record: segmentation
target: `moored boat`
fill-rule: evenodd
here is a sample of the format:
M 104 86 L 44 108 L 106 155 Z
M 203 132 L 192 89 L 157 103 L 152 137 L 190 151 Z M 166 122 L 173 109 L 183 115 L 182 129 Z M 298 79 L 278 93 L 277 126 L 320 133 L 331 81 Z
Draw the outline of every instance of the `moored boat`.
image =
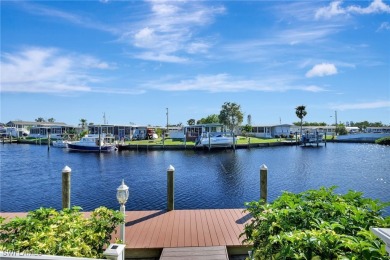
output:
M 54 140 L 52 143 L 53 147 L 62 148 L 67 148 L 68 144 L 72 142 L 71 141 L 60 139 L 56 139 L 58 140 Z
M 208 148 L 217 147 L 230 147 L 233 145 L 234 141 L 234 137 L 225 133 L 221 132 L 210 132 L 212 133 L 205 132 L 207 133 L 202 133 L 197 139 L 195 143 L 195 147 L 210 147 Z
M 317 130 L 315 131 L 311 131 L 313 132 L 306 131 L 306 133 L 302 134 L 301 139 L 302 140 L 300 140 L 303 145 L 310 144 L 317 144 L 318 147 L 318 144 L 324 142 L 324 133 L 320 132 Z
M 73 142 L 67 144 L 67 148 L 72 151 L 91 152 L 110 152 L 115 150 L 117 148 L 116 147 L 113 135 L 100 134 L 102 135 L 95 134 L 91 134 L 84 137 L 79 141 Z

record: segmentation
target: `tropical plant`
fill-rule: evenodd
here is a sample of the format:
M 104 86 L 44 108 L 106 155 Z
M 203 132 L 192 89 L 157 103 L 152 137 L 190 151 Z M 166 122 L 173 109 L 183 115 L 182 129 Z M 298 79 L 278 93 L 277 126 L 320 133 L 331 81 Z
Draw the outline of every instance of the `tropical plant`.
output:
M 0 251 L 27 252 L 34 252 L 34 254 L 41 254 L 65 256 L 86 257 L 102 258 L 103 248 L 110 244 L 111 235 L 119 224 L 123 222 L 123 216 L 120 212 L 101 207 L 94 210 L 89 218 L 85 218 L 80 211 L 81 207 L 74 207 L 70 209 L 65 209 L 59 212 L 51 208 L 41 208 L 37 210 L 29 212 L 26 217 L 22 218 L 16 217 L 7 222 L 0 216 Z
M 188 125 L 195 125 L 195 121 L 196 123 L 195 119 L 189 119 L 187 122 Z
M 38 118 L 34 120 L 37 122 L 45 122 L 45 119 L 41 117 Z
M 381 122 L 370 122 L 366 121 L 358 122 L 352 122 L 351 120 L 350 125 L 351 126 L 359 127 L 359 130 L 362 131 L 368 127 L 381 127 L 386 126 Z
M 230 130 L 231 131 L 233 132 L 235 128 L 243 122 L 243 113 L 242 113 L 240 105 L 233 103 L 229 102 L 225 102 L 222 106 L 220 113 L 218 117 L 220 122 L 227 126 Z
M 54 118 L 50 118 L 49 117 L 48 122 L 54 123 L 55 121 L 55 119 Z
M 80 124 L 78 124 L 82 127 L 83 131 L 87 126 L 87 120 L 85 119 L 80 119 Z
M 390 145 L 390 137 L 385 137 L 375 140 L 376 145 L 377 144 L 386 145 Z
M 84 130 L 82 131 L 81 131 L 78 137 L 80 139 L 85 136 L 88 135 L 88 130 Z
M 299 106 L 294 109 L 296 110 L 295 112 L 298 118 L 301 120 L 300 125 L 300 136 L 302 136 L 302 127 L 303 119 L 307 114 L 306 109 L 305 111 L 306 107 L 303 105 Z
M 243 235 L 247 236 L 244 241 L 253 245 L 253 255 L 255 259 L 390 259 L 385 249 L 384 243 L 370 231 L 370 227 L 390 227 L 390 216 L 385 218 L 381 216 L 383 208 L 390 206 L 389 202 L 385 203 L 375 200 L 364 198 L 361 192 L 350 191 L 343 195 L 334 194 L 335 186 L 330 188 L 323 187 L 318 190 L 310 190 L 297 194 L 285 192 L 271 204 L 266 204 L 262 201 L 246 203 L 247 208 L 253 219 L 245 227 Z
M 248 124 L 247 124 L 243 126 L 242 127 L 241 132 L 244 133 L 245 136 L 247 136 L 247 132 L 248 133 L 252 132 L 252 126 Z
M 304 126 L 325 126 L 328 125 L 324 122 L 306 122 L 306 121 L 301 124 Z M 293 125 L 298 126 L 300 126 L 301 122 L 293 122 Z
M 347 135 L 348 133 L 347 129 L 346 129 L 345 125 L 341 124 L 337 125 L 336 129 L 336 133 L 338 133 L 338 135 Z
M 218 116 L 219 115 L 213 114 L 210 115 L 205 118 L 201 118 L 201 119 L 197 121 L 197 124 L 207 124 L 218 123 L 220 122 Z

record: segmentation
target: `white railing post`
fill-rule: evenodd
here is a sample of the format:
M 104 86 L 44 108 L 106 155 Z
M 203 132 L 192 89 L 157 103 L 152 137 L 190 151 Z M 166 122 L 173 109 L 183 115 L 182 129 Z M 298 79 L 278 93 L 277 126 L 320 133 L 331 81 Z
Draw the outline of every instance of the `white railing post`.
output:
M 371 231 L 377 236 L 385 242 L 386 246 L 386 250 L 389 254 L 390 256 L 390 228 L 371 228 Z
M 125 245 L 123 244 L 110 244 L 108 248 L 103 252 L 103 254 L 107 259 L 116 260 L 120 260 L 124 259 L 125 255 Z

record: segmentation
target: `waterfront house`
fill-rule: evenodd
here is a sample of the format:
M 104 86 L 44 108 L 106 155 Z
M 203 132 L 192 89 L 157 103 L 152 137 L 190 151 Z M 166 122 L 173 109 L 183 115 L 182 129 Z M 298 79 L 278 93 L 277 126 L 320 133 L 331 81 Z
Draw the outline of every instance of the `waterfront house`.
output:
M 283 136 L 287 136 L 292 132 L 291 130 L 291 126 L 293 125 L 287 124 L 279 124 L 277 125 L 256 125 L 252 126 L 252 131 L 248 133 L 245 133 L 249 136 L 257 137 L 260 138 L 273 138 Z
M 170 138 L 180 140 L 194 141 L 197 137 L 202 135 L 202 133 L 226 132 L 228 132 L 227 128 L 222 124 L 216 123 L 213 123 L 209 124 L 199 124 L 195 125 L 185 126 L 179 129 L 177 128 L 169 130 L 169 134 Z
M 17 120 L 13 121 L 9 121 L 6 125 L 6 127 L 12 129 L 13 137 L 20 137 L 28 135 L 29 137 L 40 138 L 44 138 L 48 136 L 48 132 L 52 133 L 51 134 L 51 138 L 59 138 L 60 135 L 67 132 L 72 132 L 76 131 L 77 134 L 77 128 L 66 124 L 61 122 L 46 122 L 26 121 Z
M 390 127 L 367 127 L 364 132 L 369 133 L 386 133 L 390 134 Z
M 50 122 L 39 122 L 39 124 L 35 126 L 32 126 L 30 129 L 29 137 L 38 138 L 47 138 L 49 134 L 51 139 L 58 139 L 62 138 L 66 135 L 71 135 L 80 134 L 82 130 L 80 127 L 71 126 L 64 123 Z
M 134 125 L 118 125 L 104 124 L 100 125 L 88 125 L 88 134 L 97 134 L 101 133 L 110 134 L 114 136 L 116 140 L 131 140 L 136 139 L 140 140 L 147 139 L 148 135 L 155 133 L 156 129 L 161 128 L 161 127 L 144 126 Z
M 91 134 L 97 134 L 101 133 L 110 134 L 114 136 L 116 140 L 119 140 L 124 139 L 129 140 L 131 139 L 133 135 L 135 130 L 139 126 L 127 125 L 116 125 L 110 124 L 94 125 L 94 124 L 88 126 L 88 133 Z
M 316 130 L 329 136 L 331 136 L 335 135 L 336 126 L 332 125 L 329 125 L 325 126 L 303 126 L 302 128 L 302 132 L 311 132 L 316 131 Z M 348 133 L 353 134 L 359 132 L 359 128 L 357 127 L 348 127 L 347 125 L 346 129 Z M 300 133 L 300 126 L 293 125 L 292 127 L 291 125 L 291 132 L 294 133 Z

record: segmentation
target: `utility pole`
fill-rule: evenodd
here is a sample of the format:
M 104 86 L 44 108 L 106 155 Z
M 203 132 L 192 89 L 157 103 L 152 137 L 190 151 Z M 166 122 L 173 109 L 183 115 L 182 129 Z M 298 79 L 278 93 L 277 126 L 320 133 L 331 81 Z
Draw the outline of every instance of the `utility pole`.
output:
M 106 124 L 106 120 L 105 111 L 103 114 L 103 124 Z
M 166 123 L 167 129 L 167 135 L 168 133 L 168 126 L 169 128 L 168 119 L 168 108 L 166 108 L 166 112 L 167 124 Z
M 335 111 L 335 131 L 337 137 L 337 111 Z

